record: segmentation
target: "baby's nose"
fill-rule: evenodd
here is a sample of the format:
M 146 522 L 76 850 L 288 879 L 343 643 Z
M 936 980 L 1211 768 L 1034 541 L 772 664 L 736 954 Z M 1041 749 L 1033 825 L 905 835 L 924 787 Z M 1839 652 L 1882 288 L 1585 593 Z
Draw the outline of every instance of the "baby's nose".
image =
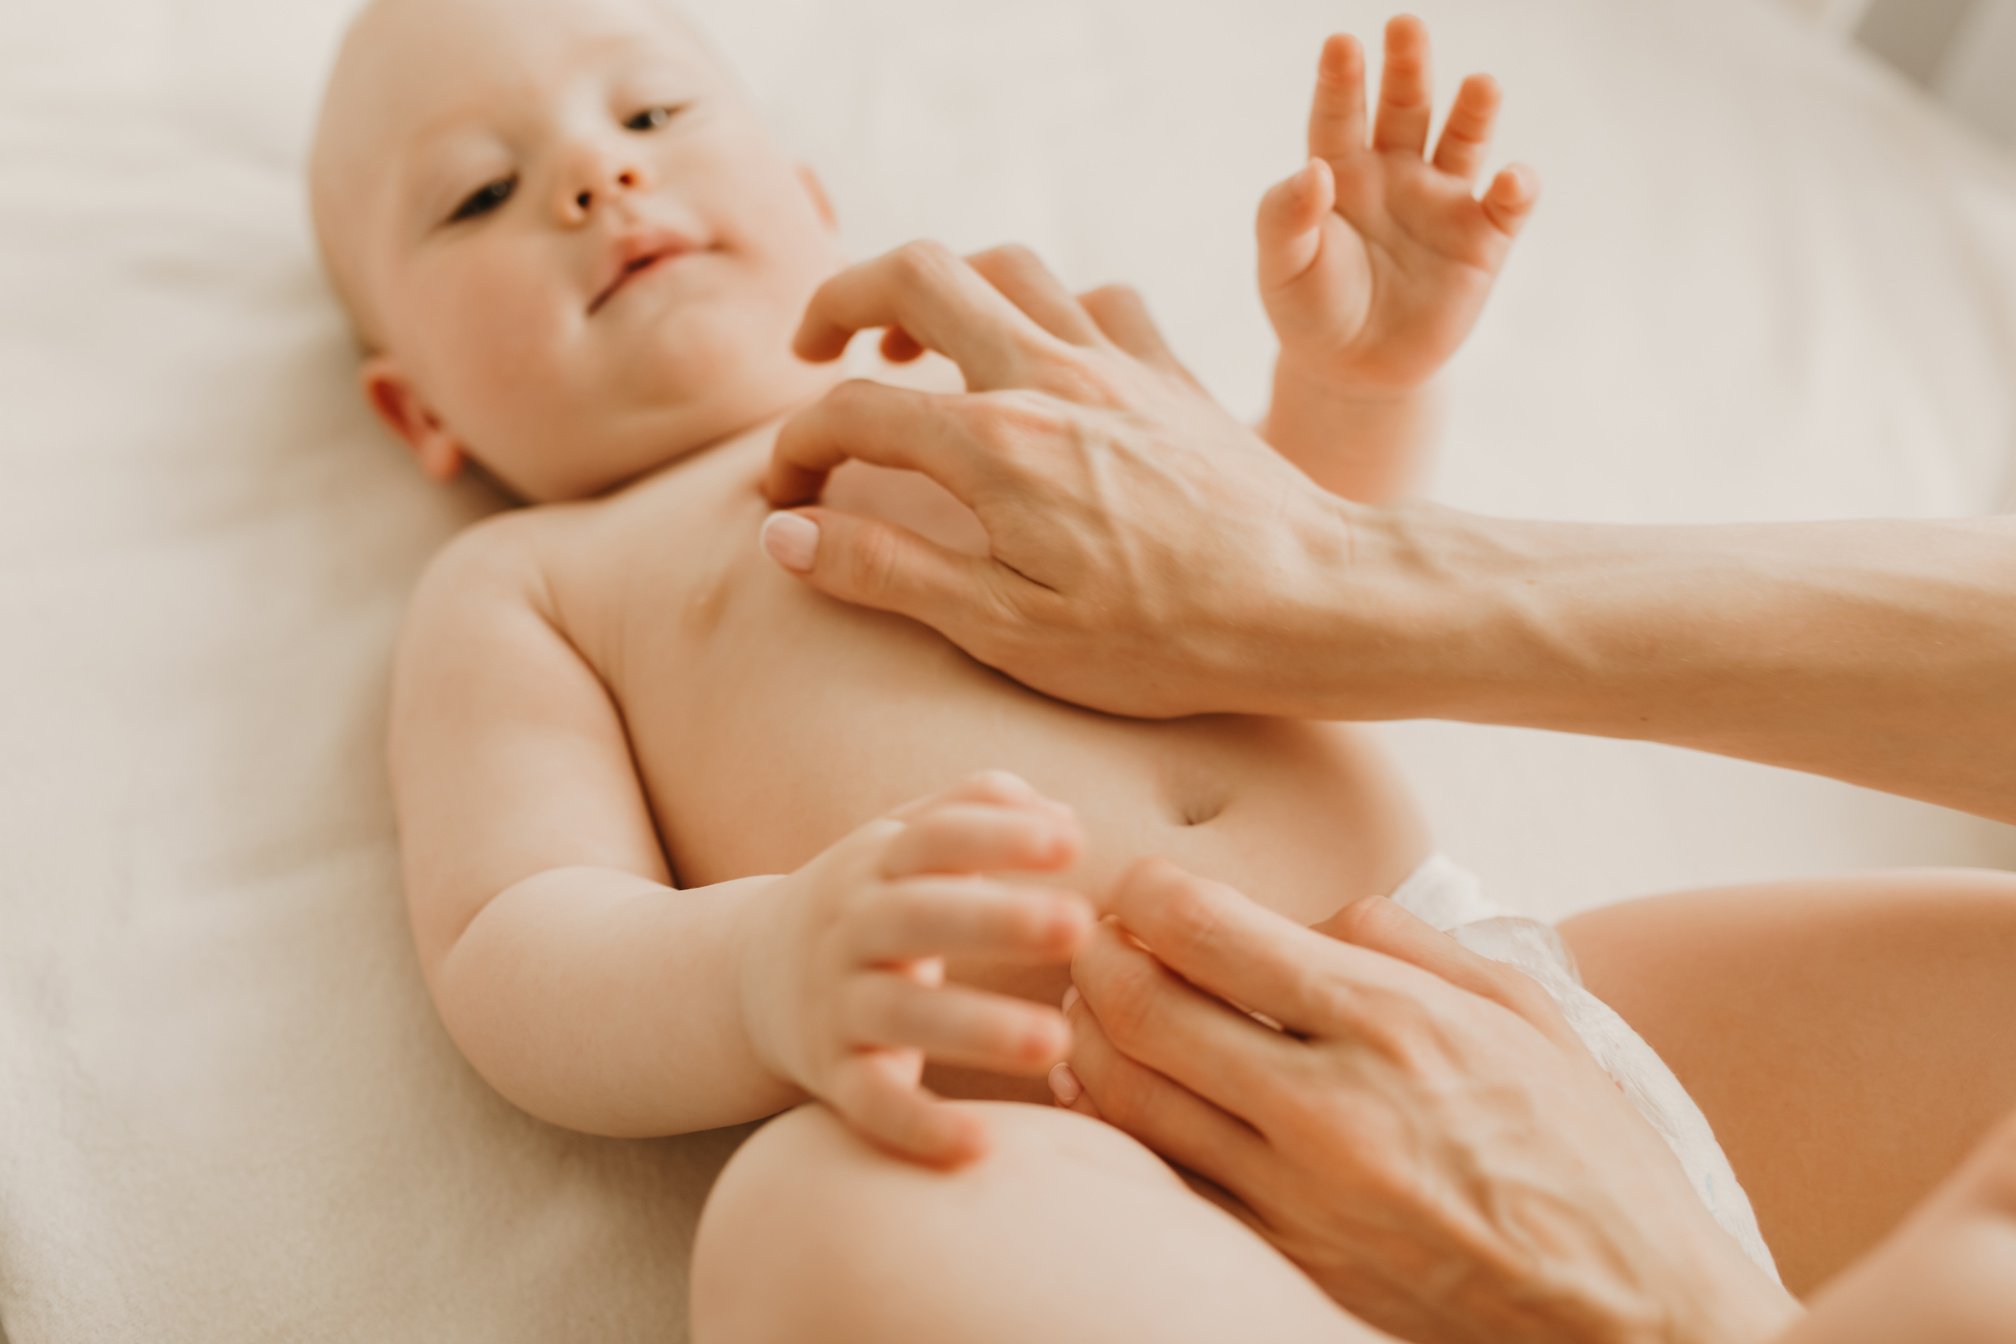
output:
M 635 190 L 644 185 L 644 173 L 635 164 L 600 156 L 584 156 L 583 160 L 562 181 L 556 202 L 557 211 L 563 223 L 578 224 L 590 218 L 598 206 L 606 205 L 610 199 L 622 193 Z

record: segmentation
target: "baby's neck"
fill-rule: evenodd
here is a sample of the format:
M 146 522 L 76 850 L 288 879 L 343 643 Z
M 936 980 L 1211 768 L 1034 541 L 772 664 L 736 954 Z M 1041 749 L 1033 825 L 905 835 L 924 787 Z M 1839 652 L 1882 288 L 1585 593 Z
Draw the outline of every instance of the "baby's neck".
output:
M 874 341 L 859 341 L 840 359 L 829 365 L 813 366 L 816 375 L 808 379 L 803 395 L 761 420 L 686 451 L 612 489 L 604 498 L 610 499 L 652 486 L 699 462 L 722 463 L 723 459 L 767 454 L 778 430 L 792 417 L 816 403 L 844 381 L 861 378 L 922 391 L 953 392 L 964 390 L 963 378 L 953 363 L 934 354 L 900 365 L 882 359 Z

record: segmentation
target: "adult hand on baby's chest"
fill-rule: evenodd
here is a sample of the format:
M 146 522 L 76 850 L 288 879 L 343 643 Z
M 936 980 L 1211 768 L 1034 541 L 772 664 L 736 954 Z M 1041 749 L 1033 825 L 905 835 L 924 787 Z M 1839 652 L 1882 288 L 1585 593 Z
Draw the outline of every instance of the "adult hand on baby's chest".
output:
M 946 395 L 858 380 L 844 384 L 780 429 L 764 489 L 771 504 L 796 511 L 768 519 L 763 537 L 770 553 L 830 596 L 899 613 L 934 627 L 974 657 L 1043 692 L 1111 713 L 1167 716 L 1217 710 L 1282 711 L 1284 610 L 1328 602 L 1325 556 L 1335 547 L 1344 503 L 1329 496 L 1210 398 L 1162 342 L 1137 295 L 1117 287 L 1074 298 L 1029 254 L 1009 248 L 962 260 L 933 245 L 914 245 L 834 277 L 814 299 L 797 339 L 803 357 L 834 358 L 858 329 L 886 326 L 898 342 L 941 350 L 957 361 L 971 394 Z M 824 491 L 832 472 L 849 460 L 925 472 L 970 508 L 984 530 L 985 548 L 968 552 L 845 508 Z

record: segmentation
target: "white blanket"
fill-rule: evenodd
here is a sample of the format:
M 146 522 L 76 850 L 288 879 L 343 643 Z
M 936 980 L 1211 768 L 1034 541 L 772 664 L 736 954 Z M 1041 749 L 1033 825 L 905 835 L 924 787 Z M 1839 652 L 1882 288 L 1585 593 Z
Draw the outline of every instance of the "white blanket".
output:
M 314 272 L 298 173 L 313 98 L 347 0 L 11 0 L 0 8 L 0 702 L 0 1327 L 14 1343 L 682 1339 L 685 1265 L 697 1203 L 739 1131 L 657 1143 L 587 1140 L 532 1122 L 492 1095 L 460 1060 L 431 1013 L 406 938 L 381 750 L 390 639 L 411 581 L 431 549 L 498 503 L 471 480 L 437 491 L 373 428 L 353 389 L 343 329 Z M 1621 521 L 1980 512 L 2016 503 L 2016 189 L 2009 167 L 1870 65 L 1741 0 L 1424 0 L 1445 79 L 1488 66 L 1510 92 L 1501 145 L 1542 170 L 1547 197 L 1455 379 L 1441 496 L 1484 511 Z M 1250 210 L 1265 185 L 1295 168 L 1316 45 L 1329 25 L 1375 36 L 1386 11 L 1363 0 L 1196 4 L 1157 0 L 719 0 L 717 31 L 833 188 L 857 252 L 930 233 L 962 247 L 1030 241 L 1074 283 L 1137 282 L 1191 364 L 1241 412 L 1257 411 L 1270 347 L 1251 283 Z M 1511 903 L 1555 914 L 1604 898 L 1681 884 L 1886 863 L 2009 863 L 2010 831 L 1822 782 L 1649 747 L 1442 725 L 1391 729 L 1451 851 Z

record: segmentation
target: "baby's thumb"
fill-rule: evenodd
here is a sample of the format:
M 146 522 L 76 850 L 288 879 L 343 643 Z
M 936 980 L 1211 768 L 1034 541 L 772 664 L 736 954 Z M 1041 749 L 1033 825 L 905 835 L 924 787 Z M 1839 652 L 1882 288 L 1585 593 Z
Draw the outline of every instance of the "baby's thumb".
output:
M 983 561 L 947 550 L 902 527 L 820 507 L 770 514 L 761 531 L 762 548 L 778 563 L 820 591 L 847 602 L 906 615 L 951 635 L 953 624 L 977 606 Z
M 1262 198 L 1256 221 L 1260 287 L 1269 292 L 1293 281 L 1313 266 L 1321 247 L 1321 222 L 1335 205 L 1335 180 L 1327 162 L 1313 157 L 1301 170 L 1273 186 Z

